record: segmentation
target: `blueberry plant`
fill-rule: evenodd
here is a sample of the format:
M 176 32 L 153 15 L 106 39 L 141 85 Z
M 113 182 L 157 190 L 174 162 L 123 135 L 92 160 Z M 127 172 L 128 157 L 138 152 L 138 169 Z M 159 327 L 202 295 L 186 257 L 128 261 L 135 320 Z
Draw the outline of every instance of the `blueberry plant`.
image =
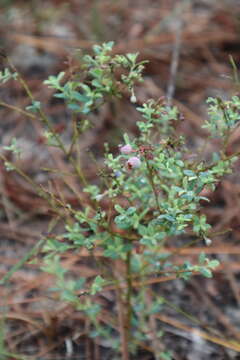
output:
M 181 118 L 178 108 L 169 106 L 162 100 L 149 100 L 144 103 L 138 101 L 135 90 L 136 83 L 144 81 L 142 74 L 145 62 L 137 61 L 138 54 L 131 53 L 118 55 L 112 53 L 113 42 L 93 46 L 93 54 L 82 56 L 78 70 L 70 74 L 62 72 L 55 76 L 50 76 L 43 84 L 54 90 L 54 96 L 63 100 L 72 116 L 72 141 L 68 144 L 54 128 L 50 118 L 44 111 L 44 105 L 35 99 L 26 83 L 9 59 L 9 66 L 0 73 L 1 85 L 10 80 L 19 81 L 29 97 L 31 103 L 24 109 L 19 109 L 0 100 L 0 104 L 41 122 L 43 126 L 46 146 L 59 148 L 72 168 L 72 176 L 77 177 L 88 200 L 83 206 L 80 197 L 78 208 L 62 202 L 55 193 L 51 194 L 19 168 L 16 161 L 9 159 L 8 153 L 12 152 L 15 158 L 21 156 L 17 140 L 13 138 L 10 145 L 3 147 L 0 156 L 7 170 L 16 172 L 32 185 L 38 194 L 46 199 L 60 218 L 65 222 L 65 231 L 62 235 L 47 235 L 40 247 L 25 260 L 31 260 L 33 256 L 41 251 L 41 269 L 55 276 L 54 290 L 61 301 L 69 303 L 89 318 L 90 324 L 90 336 L 111 338 L 111 347 L 126 360 L 136 353 L 141 344 L 152 344 L 148 324 L 152 314 L 162 311 L 162 306 L 166 300 L 160 293 L 152 290 L 150 299 L 146 294 L 146 288 L 152 288 L 148 280 L 154 277 L 167 278 L 170 274 L 187 282 L 195 273 L 210 278 L 214 269 L 219 265 L 218 260 L 208 258 L 203 252 L 196 263 L 185 262 L 176 264 L 172 261 L 173 254 L 165 250 L 171 238 L 179 239 L 179 248 L 193 245 L 200 240 L 207 246 L 211 245 L 214 234 L 202 210 L 203 203 L 209 201 L 205 195 L 207 189 L 213 191 L 224 175 L 231 173 L 234 162 L 238 159 L 239 153 L 227 154 L 227 148 L 230 136 L 238 126 L 240 118 L 240 99 L 237 95 L 226 101 L 216 98 L 207 99 L 209 117 L 204 126 L 209 132 L 208 142 L 213 138 L 218 138 L 219 148 L 207 162 L 202 155 L 201 149 L 195 149 L 195 155 L 190 157 L 184 136 L 179 136 L 175 129 Z M 104 167 L 98 171 L 99 178 L 94 184 L 89 182 L 79 159 L 76 155 L 76 148 L 83 135 L 91 126 L 90 115 L 105 103 L 126 95 L 139 114 L 137 123 L 138 135 L 122 134 L 122 144 L 112 153 L 106 148 Z M 87 251 L 100 271 L 96 277 L 86 280 L 83 273 L 79 278 L 71 278 L 68 269 L 63 266 L 61 259 L 67 253 L 78 253 L 81 261 L 81 251 Z M 98 299 L 99 293 L 115 290 L 116 301 L 119 305 L 113 312 L 116 317 L 116 324 L 112 326 L 102 323 L 100 314 L 104 310 Z M 171 353 L 163 347 L 160 350 L 153 346 L 155 359 L 171 359 Z M 160 324 L 156 326 L 156 338 L 162 335 Z M 12 274 L 8 273 L 2 280 L 3 285 Z M 116 335 L 117 322 L 121 331 Z M 183 239 L 188 239 L 183 245 Z

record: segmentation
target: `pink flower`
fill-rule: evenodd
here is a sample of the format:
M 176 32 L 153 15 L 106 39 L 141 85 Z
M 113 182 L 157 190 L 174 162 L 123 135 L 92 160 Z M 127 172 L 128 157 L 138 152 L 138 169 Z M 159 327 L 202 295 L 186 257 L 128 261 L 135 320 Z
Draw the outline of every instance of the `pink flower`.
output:
M 130 170 L 134 168 L 139 168 L 141 165 L 141 160 L 137 157 L 132 157 L 127 161 L 127 165 Z
M 131 145 L 130 144 L 126 144 L 128 145 L 125 145 L 121 147 L 120 146 L 120 150 L 121 154 L 127 155 L 131 153 L 133 150 Z

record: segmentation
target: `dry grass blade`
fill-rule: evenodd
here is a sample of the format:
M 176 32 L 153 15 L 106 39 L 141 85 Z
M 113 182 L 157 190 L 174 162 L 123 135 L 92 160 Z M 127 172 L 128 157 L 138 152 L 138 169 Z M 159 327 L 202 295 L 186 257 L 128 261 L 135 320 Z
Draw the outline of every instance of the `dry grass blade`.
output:
M 216 337 L 216 336 L 209 335 L 209 334 L 203 331 L 198 329 L 192 328 L 174 319 L 168 317 L 164 315 L 156 315 L 156 316 L 159 320 L 172 326 L 187 332 L 193 333 L 198 336 L 204 339 L 214 343 L 225 347 L 235 351 L 240 352 L 240 345 L 237 341 L 233 340 L 228 340 Z

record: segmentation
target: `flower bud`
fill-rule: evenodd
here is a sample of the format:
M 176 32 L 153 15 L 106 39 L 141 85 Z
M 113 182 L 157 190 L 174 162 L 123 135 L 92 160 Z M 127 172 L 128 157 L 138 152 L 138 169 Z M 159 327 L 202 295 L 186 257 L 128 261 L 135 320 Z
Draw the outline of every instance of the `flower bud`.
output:
M 131 145 L 130 144 L 126 144 L 128 145 L 125 145 L 121 147 L 120 146 L 120 150 L 121 154 L 127 155 L 131 153 L 133 150 Z
M 127 165 L 129 169 L 138 168 L 141 166 L 141 160 L 137 157 L 132 157 L 127 161 Z
M 210 246 L 212 244 L 212 240 L 206 237 L 204 237 L 204 239 L 206 246 Z
M 137 100 L 135 95 L 133 94 L 132 93 L 130 100 L 132 103 L 136 103 Z

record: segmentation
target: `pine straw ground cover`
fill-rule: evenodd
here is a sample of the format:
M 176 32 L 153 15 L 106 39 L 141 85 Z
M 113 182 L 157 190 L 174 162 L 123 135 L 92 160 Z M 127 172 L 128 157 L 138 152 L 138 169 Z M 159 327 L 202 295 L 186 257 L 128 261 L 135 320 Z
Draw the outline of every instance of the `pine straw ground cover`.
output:
M 183 121 L 179 130 L 185 133 L 190 148 L 203 143 L 207 134 L 201 127 L 205 114 L 205 99 L 209 96 L 219 96 L 225 98 L 238 91 L 231 80 L 232 69 L 229 59 L 230 53 L 238 66 L 240 54 L 239 25 L 240 8 L 239 1 L 183 1 L 181 5 L 176 1 L 96 1 L 91 4 L 87 1 L 55 1 L 40 2 L 4 1 L 1 5 L 0 39 L 3 55 L 7 53 L 26 79 L 36 98 L 47 104 L 47 112 L 51 115 L 57 131 L 63 135 L 64 141 L 68 142 L 68 114 L 59 100 L 47 102 L 51 94 L 49 89 L 42 90 L 41 82 L 49 75 L 66 69 L 70 72 L 74 70 L 74 49 L 89 50 L 93 43 L 114 40 L 116 53 L 139 51 L 141 60 L 149 59 L 144 74 L 144 86 L 138 85 L 137 92 L 139 101 L 143 102 L 150 97 L 157 99 L 167 94 L 180 109 Z M 213 279 L 206 279 L 196 275 L 188 284 L 172 276 L 168 278 L 154 277 L 148 280 L 154 290 L 165 296 L 168 301 L 164 307 L 164 311 L 153 315 L 149 323 L 151 345 L 160 351 L 172 349 L 174 359 L 238 359 L 240 334 L 239 327 L 239 307 L 240 303 L 239 280 L 240 269 L 239 260 L 239 209 L 240 179 L 237 170 L 234 176 L 225 177 L 211 198 L 211 203 L 205 206 L 205 212 L 215 231 L 220 233 L 207 249 L 202 242 L 198 246 L 178 250 L 174 238 L 166 251 L 175 253 L 175 263 L 181 263 L 182 257 L 194 261 L 203 250 L 221 261 L 221 266 L 217 268 Z M 1 347 L 10 353 L 25 354 L 34 359 L 108 359 L 114 356 L 107 341 L 89 337 L 89 322 L 81 313 L 54 298 L 47 290 L 54 283 L 49 274 L 39 272 L 33 263 L 25 265 L 14 272 L 7 285 L 0 289 L 2 318 Z M 49 222 L 55 219 L 47 202 L 36 196 L 32 188 L 25 183 L 22 178 L 6 171 L 1 163 L 0 179 L 1 193 L 0 231 L 1 237 L 0 255 L 1 263 L 0 272 L 2 277 L 30 250 L 45 233 Z M 21 167 L 45 187 L 51 190 L 52 182 L 57 186 L 59 198 L 75 207 L 84 206 L 88 200 L 77 183 L 71 178 L 71 186 L 75 188 L 81 201 L 66 190 L 63 177 L 53 173 L 47 177 L 41 169 L 49 164 L 49 152 L 42 147 L 43 138 L 41 126 L 21 113 L 1 108 L 0 136 L 2 145 L 8 145 L 12 137 L 23 139 L 21 145 L 23 152 L 20 162 Z M 107 104 L 91 119 L 96 125 L 93 130 L 88 132 L 81 144 L 81 151 L 86 154 L 83 158 L 89 181 L 94 181 L 96 176 L 95 163 L 88 160 L 88 149 L 95 154 L 98 165 L 102 163 L 103 143 L 111 138 L 111 149 L 116 149 L 121 140 L 120 132 L 136 133 L 136 113 L 133 106 L 123 99 L 117 104 Z M 93 260 L 87 252 L 82 252 L 81 257 L 73 255 L 65 256 L 64 263 L 76 275 L 80 273 L 89 278 L 98 275 Z M 116 289 L 112 286 L 95 299 L 106 308 L 101 321 L 115 328 L 116 334 L 122 331 L 114 317 L 116 305 Z M 24 109 L 29 103 L 18 83 L 12 82 L 0 89 L 0 100 Z M 68 173 L 69 165 L 57 150 L 52 149 L 50 154 L 63 173 Z M 137 359 L 153 359 L 154 348 L 140 345 Z M 239 134 L 234 134 L 228 149 L 229 153 L 239 150 Z M 158 329 L 163 331 L 163 341 L 153 341 Z M 18 357 L 2 354 L 0 358 L 13 359 Z M 59 233 L 63 230 L 60 222 L 54 230 Z M 207 157 L 214 149 L 204 149 Z M 151 303 L 151 290 L 146 295 Z M 101 259 L 101 252 L 94 255 Z M 5 66 L 3 57 L 1 67 Z M 236 340 L 236 346 L 230 340 Z

